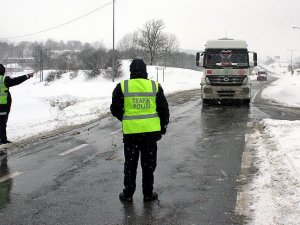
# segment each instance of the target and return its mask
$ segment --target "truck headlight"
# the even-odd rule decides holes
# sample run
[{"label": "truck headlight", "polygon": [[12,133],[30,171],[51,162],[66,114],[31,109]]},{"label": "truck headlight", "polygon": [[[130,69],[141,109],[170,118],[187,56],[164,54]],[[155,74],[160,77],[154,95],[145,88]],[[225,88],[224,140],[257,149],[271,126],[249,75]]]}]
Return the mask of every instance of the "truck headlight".
[{"label": "truck headlight", "polygon": [[203,92],[206,94],[212,94],[213,92],[211,88],[204,88]]},{"label": "truck headlight", "polygon": [[207,84],[211,84],[210,80],[208,79],[210,78],[205,77],[205,81]]},{"label": "truck headlight", "polygon": [[245,77],[242,84],[247,84],[248,82],[248,77]]},{"label": "truck headlight", "polygon": [[249,94],[250,93],[250,89],[247,87],[243,88],[242,87],[242,92],[245,94]]}]

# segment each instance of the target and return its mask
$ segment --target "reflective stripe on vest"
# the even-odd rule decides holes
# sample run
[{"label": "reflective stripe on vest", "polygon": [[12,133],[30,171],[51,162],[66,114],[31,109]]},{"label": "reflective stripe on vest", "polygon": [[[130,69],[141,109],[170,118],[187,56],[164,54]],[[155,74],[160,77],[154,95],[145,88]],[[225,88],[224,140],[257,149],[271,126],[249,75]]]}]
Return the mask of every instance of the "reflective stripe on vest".
[{"label": "reflective stripe on vest", "polygon": [[126,134],[132,134],[159,131],[161,130],[160,125],[160,120],[156,110],[156,94],[158,91],[158,84],[157,82],[145,79],[133,79],[121,82],[121,86],[122,92],[124,96],[124,113],[122,121],[123,133]]},{"label": "reflective stripe on vest", "polygon": [[8,94],[7,93],[8,89],[5,84],[4,81],[4,75],[0,75],[0,104],[7,104],[7,98]]},{"label": "reflective stripe on vest", "polygon": [[152,88],[152,92],[148,93],[150,92],[137,92],[129,93],[128,88],[128,80],[125,80],[124,83],[124,97],[141,96],[141,97],[143,96],[147,97],[145,96],[156,96],[157,91],[156,84],[155,82],[151,80]]},{"label": "reflective stripe on vest", "polygon": [[123,120],[129,120],[138,119],[142,119],[153,118],[158,117],[158,114],[156,113],[154,114],[141,115],[133,116],[123,116]]}]

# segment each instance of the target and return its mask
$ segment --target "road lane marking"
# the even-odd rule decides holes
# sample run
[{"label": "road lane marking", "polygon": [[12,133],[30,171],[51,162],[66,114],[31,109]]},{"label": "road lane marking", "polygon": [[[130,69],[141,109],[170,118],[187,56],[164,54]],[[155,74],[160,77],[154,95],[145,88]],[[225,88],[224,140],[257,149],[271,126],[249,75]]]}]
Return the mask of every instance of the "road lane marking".
[{"label": "road lane marking", "polygon": [[247,168],[251,168],[252,160],[252,156],[250,152],[248,151],[244,151],[242,155],[242,159],[241,168],[243,169]]},{"label": "road lane marking", "polygon": [[87,146],[89,144],[82,144],[66,151],[59,154],[61,156],[63,156],[69,154],[78,150],[82,148]]},{"label": "road lane marking", "polygon": [[256,97],[259,92],[260,91],[256,91],[254,95],[253,94],[252,98],[254,101]]},{"label": "road lane marking", "polygon": [[0,183],[5,181],[9,179],[11,179],[23,173],[24,172],[14,172],[12,173],[7,175],[0,178]]},{"label": "road lane marking", "polygon": [[247,125],[247,127],[252,128],[253,126],[253,122],[248,122]]},{"label": "road lane marking", "polygon": [[118,130],[111,132],[110,135],[120,132],[122,129],[118,129]]},{"label": "road lane marking", "polygon": [[[244,150],[242,155],[241,170],[240,174],[238,179],[240,184],[238,186],[237,197],[236,201],[235,212],[237,215],[244,216],[249,215],[249,203],[252,196],[251,196],[248,187],[249,189],[248,183],[249,185],[249,176],[251,173],[250,171],[253,165],[253,159],[252,152],[255,150],[253,146],[253,136],[249,133],[250,131],[247,132],[245,136],[245,145]],[[250,127],[250,123],[251,122],[247,123],[247,127]],[[253,123],[252,121],[251,127],[253,127]]]}]

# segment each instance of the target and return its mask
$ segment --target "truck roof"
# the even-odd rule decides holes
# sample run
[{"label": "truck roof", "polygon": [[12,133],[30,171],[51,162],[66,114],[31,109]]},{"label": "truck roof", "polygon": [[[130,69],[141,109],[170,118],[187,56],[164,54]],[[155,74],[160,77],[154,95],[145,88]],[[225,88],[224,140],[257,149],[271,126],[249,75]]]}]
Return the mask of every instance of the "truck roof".
[{"label": "truck roof", "polygon": [[215,40],[208,40],[206,43],[205,48],[208,49],[247,49],[247,44],[245,40],[231,39],[217,39]]}]

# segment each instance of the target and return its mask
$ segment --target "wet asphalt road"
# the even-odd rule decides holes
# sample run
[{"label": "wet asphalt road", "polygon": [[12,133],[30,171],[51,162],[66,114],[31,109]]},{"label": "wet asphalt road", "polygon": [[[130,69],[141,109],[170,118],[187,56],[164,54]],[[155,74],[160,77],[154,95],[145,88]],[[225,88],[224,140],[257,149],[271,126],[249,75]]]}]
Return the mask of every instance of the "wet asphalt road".
[{"label": "wet asphalt road", "polygon": [[[138,169],[137,188],[133,204],[122,204],[117,197],[123,187],[123,153],[122,136],[119,122],[109,115],[98,121],[81,128],[55,135],[51,137],[38,140],[33,144],[9,149],[9,155],[6,167],[3,162],[0,171],[0,225],[35,225],[120,224],[222,224],[242,224],[242,218],[236,217],[234,213],[237,191],[237,178],[240,172],[242,151],[243,153],[247,122],[257,122],[264,118],[299,120],[299,109],[292,109],[275,105],[260,98],[260,90],[274,78],[270,78],[268,82],[253,82],[253,101],[249,107],[226,105],[220,105],[209,107],[202,106],[199,90],[181,92],[167,97],[170,105],[171,119],[167,134],[158,144],[158,164],[155,174],[155,189],[159,195],[159,201],[144,204],[142,200],[141,183],[141,168]],[[5,181],[1,181],[8,174],[15,176]]]}]

